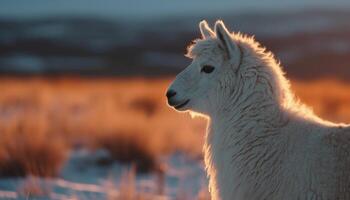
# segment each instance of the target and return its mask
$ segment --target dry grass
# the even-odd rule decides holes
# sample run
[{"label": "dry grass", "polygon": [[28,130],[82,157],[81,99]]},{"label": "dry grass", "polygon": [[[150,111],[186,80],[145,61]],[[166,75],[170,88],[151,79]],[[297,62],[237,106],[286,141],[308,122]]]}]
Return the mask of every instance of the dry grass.
[{"label": "dry grass", "polygon": [[[84,78],[11,78],[1,77],[0,82],[0,176],[8,176],[33,174],[43,176],[52,176],[57,174],[66,156],[67,148],[66,144],[76,146],[102,147],[108,150],[116,160],[135,164],[139,170],[158,169],[157,158],[175,151],[182,151],[189,155],[200,157],[205,127],[205,121],[201,119],[191,119],[189,115],[182,115],[175,112],[166,106],[165,91],[171,79],[148,79],[136,78],[132,79]],[[298,97],[309,105],[312,105],[316,113],[329,120],[345,122],[350,122],[350,84],[331,80],[321,80],[312,82],[293,81],[292,85]]]},{"label": "dry grass", "polygon": [[46,124],[41,121],[41,116],[25,116],[25,118],[19,119],[11,129],[5,126],[0,127],[2,128],[0,139],[0,177],[13,176],[21,176],[34,175],[47,177],[48,176],[57,176],[67,156],[67,147],[61,138],[51,135],[46,132]]},{"label": "dry grass", "polygon": [[[164,182],[160,182],[154,183],[158,189],[151,191],[147,191],[136,187],[136,173],[135,168],[131,168],[130,170],[126,171],[122,174],[121,182],[119,186],[115,186],[112,182],[108,182],[109,186],[107,194],[107,199],[110,200],[167,200],[172,198],[164,196],[160,190],[165,187]],[[178,190],[178,194],[176,195],[175,199],[180,200],[190,200],[194,199],[201,200],[210,200],[210,195],[207,186],[203,185],[201,189],[195,197],[194,197],[189,194],[187,194],[184,188]]]},{"label": "dry grass", "polygon": [[108,195],[107,199],[110,200],[154,200],[157,195],[158,194],[153,194],[149,192],[144,192],[137,189],[136,184],[136,176],[135,169],[131,169],[131,170],[124,172],[121,179],[121,182],[118,188],[118,195]]},{"label": "dry grass", "polygon": [[42,197],[49,196],[51,192],[51,189],[49,185],[46,185],[42,183],[41,182],[37,177],[32,176],[28,176],[23,182],[22,184],[18,186],[17,190],[17,194],[21,197],[28,198]]},{"label": "dry grass", "polygon": [[295,81],[293,82],[292,86],[301,101],[312,107],[315,113],[319,114],[319,115],[328,120],[339,122],[350,123],[350,83],[341,82],[334,79],[328,79],[326,80],[319,80],[311,82]]},{"label": "dry grass", "polygon": [[110,152],[114,159],[124,162],[134,163],[139,171],[158,170],[157,157],[176,151],[184,151],[190,155],[197,156],[201,154],[202,141],[200,136],[205,126],[204,122],[200,120],[195,120],[190,123],[190,116],[179,115],[166,106],[164,92],[169,81],[136,79],[131,80],[97,79],[60,78],[56,79],[26,78],[0,78],[0,133],[0,159],[0,176],[23,176],[30,174],[45,176],[53,176],[57,174],[65,157],[68,146],[86,146],[95,148],[100,147],[104,148]]},{"label": "dry grass", "polygon": [[[39,115],[46,116],[44,123],[47,127],[50,134],[67,136],[72,144],[85,144],[95,140],[95,136],[103,134],[130,132],[143,134],[150,138],[165,151],[169,151],[175,149],[179,149],[196,154],[201,152],[201,143],[197,139],[201,132],[205,127],[204,121],[199,119],[191,120],[189,116],[185,115],[179,115],[166,106],[166,100],[164,94],[169,82],[167,79],[156,79],[152,80],[139,78],[131,79],[96,79],[62,78],[52,79],[30,78],[25,79],[3,78],[0,81],[0,118],[9,122],[14,123],[18,122],[18,116],[30,118]],[[11,131],[14,131],[12,127],[5,126]],[[172,141],[169,145],[163,141]],[[5,124],[0,124],[1,128]]]},{"label": "dry grass", "polygon": [[120,131],[113,133],[106,133],[98,135],[95,141],[96,148],[98,149],[102,148],[108,151],[114,160],[120,161],[120,162],[128,164],[132,163],[136,168],[137,172],[146,172],[158,170],[159,166],[157,160],[158,156],[163,155],[163,153],[159,151],[160,148],[157,143],[153,144],[152,137],[147,137],[147,133],[145,133],[139,130],[137,131],[127,130],[129,131]]}]

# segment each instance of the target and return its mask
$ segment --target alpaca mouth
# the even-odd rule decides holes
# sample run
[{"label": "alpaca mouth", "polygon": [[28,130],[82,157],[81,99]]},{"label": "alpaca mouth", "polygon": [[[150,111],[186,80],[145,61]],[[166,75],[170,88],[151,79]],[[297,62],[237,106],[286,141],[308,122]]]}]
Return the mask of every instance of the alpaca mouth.
[{"label": "alpaca mouth", "polygon": [[173,107],[176,109],[179,109],[183,107],[188,104],[188,102],[191,100],[189,99],[185,101],[184,102],[179,104]]}]

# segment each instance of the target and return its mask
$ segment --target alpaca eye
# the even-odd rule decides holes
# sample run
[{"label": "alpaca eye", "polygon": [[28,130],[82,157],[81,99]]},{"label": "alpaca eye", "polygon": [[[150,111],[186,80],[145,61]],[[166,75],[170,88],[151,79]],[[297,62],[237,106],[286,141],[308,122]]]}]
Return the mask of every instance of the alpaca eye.
[{"label": "alpaca eye", "polygon": [[208,73],[209,73],[213,72],[215,68],[214,67],[209,65],[206,65],[202,67],[201,72]]}]

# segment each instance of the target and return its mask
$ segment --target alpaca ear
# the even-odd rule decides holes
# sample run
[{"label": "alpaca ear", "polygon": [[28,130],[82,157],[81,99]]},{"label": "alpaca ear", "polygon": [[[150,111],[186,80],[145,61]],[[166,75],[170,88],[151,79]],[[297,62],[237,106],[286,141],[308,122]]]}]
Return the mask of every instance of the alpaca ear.
[{"label": "alpaca ear", "polygon": [[202,35],[202,38],[205,39],[209,38],[214,37],[215,34],[214,33],[210,28],[208,25],[208,23],[204,20],[202,20],[199,24],[200,31]]},{"label": "alpaca ear", "polygon": [[230,32],[228,31],[223,22],[224,21],[219,20],[217,21],[216,21],[214,29],[215,29],[216,36],[219,42],[219,44],[225,51],[229,60],[234,63],[231,64],[236,64],[236,65],[242,61],[240,61],[241,57],[241,53],[240,49],[236,43],[232,40]]}]

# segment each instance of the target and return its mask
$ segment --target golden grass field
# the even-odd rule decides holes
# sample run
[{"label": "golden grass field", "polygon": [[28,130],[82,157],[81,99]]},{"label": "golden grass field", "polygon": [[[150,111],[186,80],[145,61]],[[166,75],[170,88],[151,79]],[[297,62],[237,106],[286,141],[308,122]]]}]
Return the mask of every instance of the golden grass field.
[{"label": "golden grass field", "polygon": [[[196,118],[192,119],[188,114],[180,114],[167,106],[164,94],[172,78],[121,78],[55,77],[48,78],[32,77],[27,78],[11,77],[1,77],[0,85],[0,177],[7,177],[32,175],[48,177],[56,176],[67,158],[70,149],[82,147],[93,150],[103,148],[110,152],[114,160],[127,163],[134,163],[140,172],[155,171],[163,170],[157,161],[159,157],[180,151],[200,160],[203,140],[206,124],[204,119]],[[350,122],[350,83],[327,79],[328,80],[302,81],[292,81],[292,88],[301,101],[312,107],[315,112],[325,119],[337,122]]]}]

